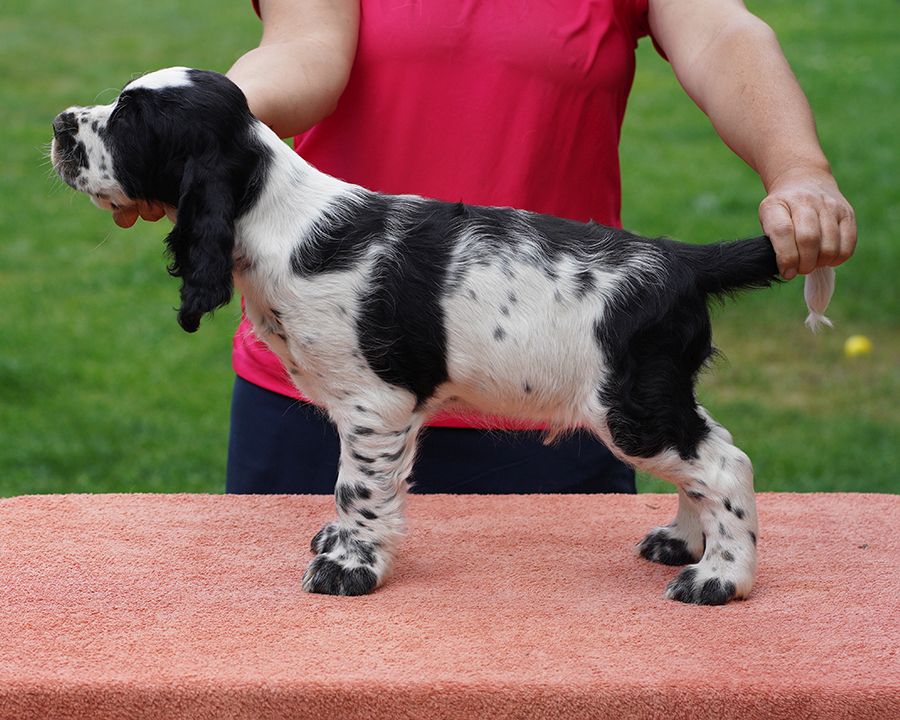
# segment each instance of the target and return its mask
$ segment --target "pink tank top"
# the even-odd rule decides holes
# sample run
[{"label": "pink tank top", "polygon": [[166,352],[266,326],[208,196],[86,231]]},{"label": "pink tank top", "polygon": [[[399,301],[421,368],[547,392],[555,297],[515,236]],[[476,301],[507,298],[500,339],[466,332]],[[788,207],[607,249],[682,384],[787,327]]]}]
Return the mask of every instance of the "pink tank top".
[{"label": "pink tank top", "polygon": [[[573,0],[556,2],[536,0],[362,0],[359,42],[351,77],[334,113],[294,141],[297,152],[317,168],[339,178],[384,193],[410,194],[480,205],[508,206],[585,221],[620,226],[620,177],[618,153],[620,130],[634,73],[634,50],[639,38],[648,33],[647,0]],[[233,365],[237,374],[251,383],[284,395],[300,398],[277,357],[256,339],[245,317],[234,338]],[[528,426],[479,417],[444,414],[432,420],[432,425],[517,428]]]}]

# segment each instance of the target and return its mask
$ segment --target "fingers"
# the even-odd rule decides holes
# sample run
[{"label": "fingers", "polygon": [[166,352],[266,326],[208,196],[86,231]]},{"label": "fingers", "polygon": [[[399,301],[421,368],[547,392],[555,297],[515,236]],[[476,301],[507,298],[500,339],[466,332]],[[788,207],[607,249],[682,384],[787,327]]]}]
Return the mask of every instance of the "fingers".
[{"label": "fingers", "polygon": [[795,241],[799,257],[797,268],[798,274],[808,274],[817,267],[820,245],[822,237],[821,226],[818,213],[815,208],[804,205],[791,209],[793,221]]},{"label": "fingers", "polygon": [[159,221],[165,214],[165,209],[161,203],[150,203],[142,201],[138,203],[138,210],[142,219],[146,221]]},{"label": "fingers", "polygon": [[130,228],[136,223],[138,216],[138,210],[134,207],[128,207],[126,208],[121,208],[113,212],[113,219],[116,225],[122,228]]},{"label": "fingers", "polygon": [[113,220],[120,228],[130,228],[137,222],[138,216],[146,221],[157,221],[165,215],[165,211],[164,206],[160,203],[140,201],[134,206],[121,207],[113,212]]},{"label": "fingers", "polygon": [[819,215],[819,221],[821,232],[821,240],[818,253],[818,266],[834,266],[841,263],[841,238],[838,218],[831,212]]},{"label": "fingers", "polygon": [[800,176],[773,189],[760,205],[759,214],[763,230],[770,238],[775,249],[780,275],[788,280],[799,274],[808,274],[818,267],[835,266],[847,260],[854,252],[857,239],[857,230],[852,208],[839,191],[832,178],[827,182],[819,178],[809,178]]},{"label": "fingers", "polygon": [[852,214],[843,218],[839,224],[840,246],[840,254],[836,264],[843,262],[851,257],[855,250],[857,243],[857,227],[855,219]]},{"label": "fingers", "polygon": [[799,251],[795,242],[793,222],[790,211],[787,205],[776,200],[770,201],[768,197],[760,206],[760,220],[764,231],[769,237],[775,250],[779,272],[784,279],[789,280],[796,276],[799,263]]}]

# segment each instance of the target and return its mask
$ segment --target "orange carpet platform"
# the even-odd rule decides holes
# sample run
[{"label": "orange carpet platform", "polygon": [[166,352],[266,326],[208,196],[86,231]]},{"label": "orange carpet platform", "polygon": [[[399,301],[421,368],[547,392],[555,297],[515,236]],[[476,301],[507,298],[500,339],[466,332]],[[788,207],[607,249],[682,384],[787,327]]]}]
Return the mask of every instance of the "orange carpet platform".
[{"label": "orange carpet platform", "polygon": [[408,533],[391,581],[369,597],[345,598],[304,594],[299,590],[311,536],[332,516],[332,499],[319,496],[86,495],[21,497],[0,501],[0,719],[184,718],[194,720],[313,718],[543,718],[790,718],[900,719],[900,496],[840,494],[764,494],[759,497],[761,561],[757,584],[749,600],[720,607],[697,607],[664,600],[661,592],[676,570],[636,558],[632,547],[652,525],[667,522],[675,508],[675,496],[411,496]]}]

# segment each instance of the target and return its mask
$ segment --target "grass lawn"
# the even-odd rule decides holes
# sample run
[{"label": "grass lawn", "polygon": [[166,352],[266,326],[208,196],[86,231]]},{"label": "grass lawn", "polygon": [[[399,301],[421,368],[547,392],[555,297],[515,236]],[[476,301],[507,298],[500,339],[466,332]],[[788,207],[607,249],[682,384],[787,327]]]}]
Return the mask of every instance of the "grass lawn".
[{"label": "grass lawn", "polygon": [[[167,276],[162,252],[163,224],[145,224],[126,232],[115,228],[108,216],[52,178],[46,155],[52,117],[66,105],[111,100],[127,77],[162,66],[185,65],[224,70],[241,51],[256,44],[260,27],[247,2],[128,3],[7,0],[0,21],[0,95],[5,131],[0,138],[0,300],[5,311],[0,339],[0,494],[132,491],[220,492],[223,488],[230,388],[230,341],[239,314],[236,301],[194,335],[183,334],[174,320],[177,282]],[[900,248],[893,235],[899,225],[897,105],[900,49],[887,18],[894,16],[894,0],[802,0],[788,4],[768,0],[747,3],[774,27],[816,113],[820,135],[841,186],[857,210],[861,242],[855,259],[839,270],[837,294],[829,313],[836,327],[813,338],[803,326],[802,284],[796,281],[716,309],[716,342],[724,354],[699,388],[702,400],[754,460],[759,490],[900,492],[900,307],[896,285]],[[626,226],[645,234],[663,234],[698,242],[758,234],[757,207],[763,193],[757,177],[724,147],[647,40],[643,42],[622,144]],[[845,338],[859,332],[873,338],[874,353],[851,361],[841,354]],[[641,489],[672,489],[650,478],[641,478]]]}]

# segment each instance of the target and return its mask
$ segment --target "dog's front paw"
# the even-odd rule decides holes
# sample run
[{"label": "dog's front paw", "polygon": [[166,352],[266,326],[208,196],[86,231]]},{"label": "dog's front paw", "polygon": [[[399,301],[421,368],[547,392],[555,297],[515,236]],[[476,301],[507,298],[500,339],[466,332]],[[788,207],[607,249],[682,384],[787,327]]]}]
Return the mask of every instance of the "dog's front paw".
[{"label": "dog's front paw", "polygon": [[[686,538],[678,536],[677,529],[670,526],[654,528],[637,546],[638,554],[648,560],[667,565],[685,565],[699,561],[703,553],[702,535],[701,534],[699,547],[697,543],[697,538]],[[689,545],[690,541],[694,544],[693,548]]]},{"label": "dog's front paw", "polygon": [[339,522],[331,522],[323,527],[311,540],[311,549],[316,555],[307,569],[302,582],[303,589],[308,592],[338,595],[360,595],[369,593],[379,585],[387,572],[390,558],[379,542],[362,538],[358,530],[342,526]]},{"label": "dog's front paw", "polygon": [[752,578],[740,578],[724,573],[714,571],[700,563],[686,567],[669,583],[665,594],[667,598],[686,603],[705,605],[722,605],[734,599],[743,599],[749,592],[752,582]]},{"label": "dog's front paw", "polygon": [[378,585],[378,579],[375,573],[370,567],[360,566],[348,567],[344,561],[337,560],[326,554],[319,554],[312,560],[303,577],[302,587],[306,592],[336,595],[354,596],[368,594]]}]

